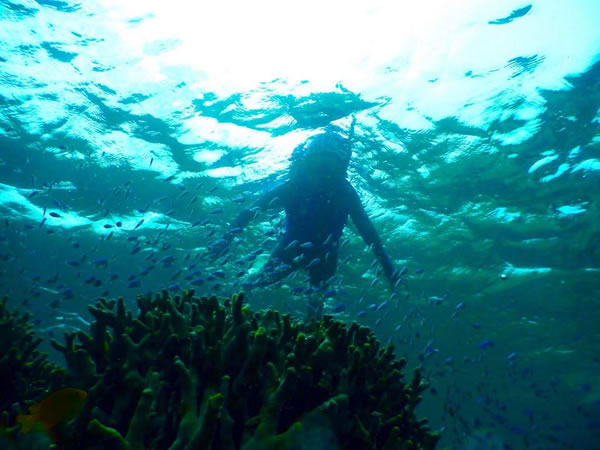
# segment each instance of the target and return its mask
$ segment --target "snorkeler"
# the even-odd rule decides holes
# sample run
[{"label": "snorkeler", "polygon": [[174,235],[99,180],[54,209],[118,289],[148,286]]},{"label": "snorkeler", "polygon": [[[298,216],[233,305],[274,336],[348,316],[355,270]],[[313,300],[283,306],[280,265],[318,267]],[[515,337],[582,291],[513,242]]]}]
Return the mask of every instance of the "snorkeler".
[{"label": "snorkeler", "polygon": [[400,275],[394,268],[393,263],[384,248],[378,234],[366,213],[357,192],[346,178],[352,151],[351,144],[354,132],[354,118],[347,137],[334,127],[328,126],[325,131],[311,137],[305,142],[296,147],[292,153],[288,179],[267,191],[251,205],[240,212],[231,224],[228,232],[210,248],[213,255],[224,254],[234,235],[231,230],[238,232],[260,212],[270,209],[284,209],[286,214],[285,229],[270,256],[268,261],[252,283],[245,283],[250,287],[265,286],[275,283],[300,268],[308,270],[311,287],[315,289],[323,288],[326,283],[336,272],[340,237],[349,216],[367,245],[371,247],[393,289]]}]

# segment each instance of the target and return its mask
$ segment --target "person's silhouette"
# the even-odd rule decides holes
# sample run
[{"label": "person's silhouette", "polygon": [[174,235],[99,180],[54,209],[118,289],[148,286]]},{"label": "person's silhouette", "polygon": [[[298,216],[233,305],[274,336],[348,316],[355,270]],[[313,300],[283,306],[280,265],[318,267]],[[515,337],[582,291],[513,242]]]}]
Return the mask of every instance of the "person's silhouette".
[{"label": "person's silhouette", "polygon": [[[240,231],[260,211],[283,208],[286,214],[285,229],[268,261],[252,282],[245,283],[245,287],[267,286],[280,280],[294,271],[303,268],[308,270],[311,287],[324,288],[324,282],[335,274],[338,256],[339,241],[349,215],[367,245],[371,247],[393,289],[399,276],[363,206],[357,193],[346,177],[347,170],[352,153],[351,144],[354,128],[354,120],[347,138],[337,128],[330,126],[322,132],[311,137],[293,150],[288,178],[266,192],[248,207],[241,211],[230,225],[230,230]],[[234,235],[229,230],[211,249],[213,253],[222,254]]]}]

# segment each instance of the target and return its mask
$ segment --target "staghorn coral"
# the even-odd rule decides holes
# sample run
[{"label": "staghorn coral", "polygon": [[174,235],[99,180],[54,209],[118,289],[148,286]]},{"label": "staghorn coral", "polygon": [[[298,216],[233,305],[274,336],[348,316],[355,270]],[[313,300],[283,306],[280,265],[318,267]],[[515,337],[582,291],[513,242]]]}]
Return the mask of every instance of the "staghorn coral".
[{"label": "staghorn coral", "polygon": [[434,449],[438,437],[413,413],[425,386],[417,370],[410,385],[403,382],[402,371],[406,361],[394,359],[392,346],[383,349],[369,330],[354,323],[348,327],[329,316],[309,323],[297,322],[272,310],[253,312],[243,301],[243,293],[221,302],[214,296],[198,298],[190,291],[172,298],[164,291],[154,296],[138,296],[139,312],[135,318],[125,307],[123,300],[101,300],[89,309],[95,318],[89,335],[83,332],[65,334],[65,344],[52,340],[53,345],[64,354],[71,377],[86,386],[89,393],[85,407],[74,421],[59,430],[59,438],[68,448],[173,449],[315,449]]},{"label": "staghorn coral", "polygon": [[[25,410],[25,400],[39,397],[46,392],[62,387],[66,373],[64,368],[47,361],[47,355],[40,353],[37,349],[41,339],[35,337],[29,314],[21,314],[17,312],[10,311],[7,306],[7,298],[0,300],[0,380],[0,411]],[[2,422],[6,422],[5,418]]]}]

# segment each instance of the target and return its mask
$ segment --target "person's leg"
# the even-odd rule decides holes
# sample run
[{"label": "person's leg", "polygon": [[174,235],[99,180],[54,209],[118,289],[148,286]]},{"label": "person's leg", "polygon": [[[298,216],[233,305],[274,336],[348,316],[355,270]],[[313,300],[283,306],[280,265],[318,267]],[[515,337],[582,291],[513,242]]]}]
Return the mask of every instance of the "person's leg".
[{"label": "person's leg", "polygon": [[323,292],[326,288],[326,281],[330,279],[336,272],[337,260],[337,253],[333,257],[327,258],[323,257],[319,263],[309,269],[310,283],[313,291],[309,296],[307,303],[307,320],[320,320],[322,316],[324,303]]}]

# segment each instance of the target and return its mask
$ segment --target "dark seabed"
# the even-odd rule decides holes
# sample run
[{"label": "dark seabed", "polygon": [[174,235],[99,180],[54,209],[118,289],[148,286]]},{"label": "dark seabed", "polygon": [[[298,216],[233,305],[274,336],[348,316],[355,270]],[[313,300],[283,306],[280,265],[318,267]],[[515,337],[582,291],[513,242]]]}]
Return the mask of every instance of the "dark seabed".
[{"label": "dark seabed", "polygon": [[[484,3],[464,0],[459,8],[430,0],[404,10],[381,3],[363,6],[302,4],[288,11],[276,2],[175,10],[159,2],[39,1],[2,0],[0,14],[0,285],[11,306],[31,313],[44,350],[61,362],[48,340],[89,325],[88,303],[121,296],[135,309],[135,295],[167,289],[174,294],[190,288],[227,297],[242,290],[241,284],[266,261],[284,224],[284,211],[262,213],[235,237],[228,255],[212,261],[207,247],[221,236],[238,213],[285,176],[293,148],[329,123],[347,129],[355,116],[356,132],[348,174],[396,267],[406,267],[405,284],[394,297],[375,260],[350,220],[343,233],[333,297],[325,301],[325,312],[345,321],[369,326],[383,343],[392,343],[411,368],[422,365],[429,387],[418,410],[442,436],[437,448],[478,449],[600,449],[600,34],[600,2],[580,0],[564,2],[497,0]],[[272,307],[302,318],[306,311],[305,272],[276,285],[252,290],[247,301],[256,309]]]}]

